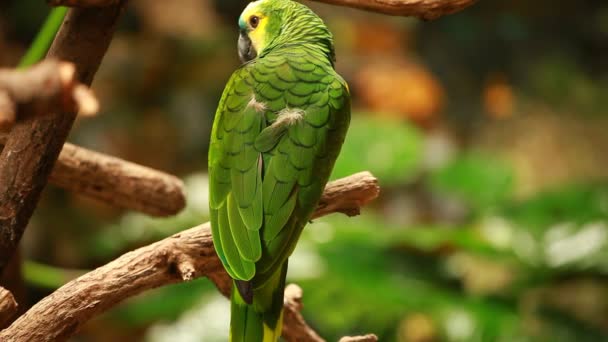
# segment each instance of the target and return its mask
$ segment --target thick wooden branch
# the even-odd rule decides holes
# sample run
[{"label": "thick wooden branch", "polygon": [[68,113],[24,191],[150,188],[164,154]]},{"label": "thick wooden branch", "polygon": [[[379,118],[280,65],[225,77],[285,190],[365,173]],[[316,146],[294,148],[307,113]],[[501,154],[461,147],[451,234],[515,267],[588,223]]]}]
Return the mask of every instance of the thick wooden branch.
[{"label": "thick wooden branch", "polygon": [[[5,146],[0,156],[0,273],[13,254],[19,242],[27,224],[38,202],[39,198],[74,121],[76,112],[51,111],[48,115],[39,116],[23,121],[18,121],[10,132]],[[73,9],[69,11],[48,53],[48,57],[70,62],[75,65],[77,78],[83,84],[90,84],[109,45],[118,19],[126,1],[122,0],[116,5],[100,9]],[[30,115],[17,113],[17,117]]]},{"label": "thick wooden branch", "polygon": [[[311,0],[340,6],[349,7],[396,16],[412,16],[427,20],[435,19],[445,15],[454,13],[474,4],[477,0]],[[118,0],[46,0],[50,5],[55,6],[90,7],[103,7],[115,4]]]},{"label": "thick wooden branch", "polygon": [[[75,68],[73,64],[54,60],[46,60],[25,70],[0,69],[0,130],[6,130],[12,126],[17,119],[17,113],[24,115],[42,115],[47,114],[49,110],[79,112],[84,115],[93,115],[98,111],[99,105],[92,93],[86,86],[78,83],[75,77]],[[22,121],[28,117],[20,117]]]},{"label": "thick wooden branch", "polygon": [[[169,284],[192,280],[198,277],[209,277],[224,295],[229,295],[231,283],[214,251],[209,223],[205,223],[126,254],[113,261],[70,282],[39,302],[0,334],[0,340],[21,341],[63,341],[70,337],[88,320],[115,305],[126,298],[133,296],[146,290]],[[363,172],[329,184],[326,188],[322,201],[332,198],[335,203],[332,207],[337,211],[351,212],[353,203],[365,204],[377,197],[379,190],[376,180],[369,172]],[[295,298],[288,293],[284,322],[285,328],[284,337],[289,341],[318,341],[309,336],[293,335],[306,331],[305,322],[295,319],[299,314],[297,305],[290,304],[290,298]],[[329,214],[327,210],[320,214]]]},{"label": "thick wooden branch", "polygon": [[97,199],[109,204],[142,212],[154,216],[168,216],[176,214],[184,208],[186,200],[183,182],[175,176],[117,158],[66,143],[63,148],[51,174],[49,181],[53,184],[75,193]]},{"label": "thick wooden branch", "polygon": [[311,0],[340,6],[349,7],[396,16],[411,16],[426,20],[436,19],[444,15],[455,13],[475,3],[478,0]]},{"label": "thick wooden branch", "polygon": [[16,300],[10,292],[4,288],[0,287],[0,329],[3,328],[10,323],[18,312],[18,306]]},{"label": "thick wooden branch", "polygon": [[[63,148],[56,162],[49,179],[50,183],[71,192],[101,201],[110,205],[141,212],[153,216],[161,217],[175,215],[183,209],[186,203],[184,185],[180,179],[172,175],[111,156],[66,143]],[[7,138],[0,134],[0,152]]]}]

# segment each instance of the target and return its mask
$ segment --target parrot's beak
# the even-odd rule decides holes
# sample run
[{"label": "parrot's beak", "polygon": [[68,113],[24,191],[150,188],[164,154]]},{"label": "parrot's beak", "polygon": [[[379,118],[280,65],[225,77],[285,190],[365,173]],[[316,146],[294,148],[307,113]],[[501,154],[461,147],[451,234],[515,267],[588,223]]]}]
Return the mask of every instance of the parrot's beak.
[{"label": "parrot's beak", "polygon": [[240,60],[245,63],[254,59],[258,55],[254,48],[251,40],[245,31],[241,31],[238,41],[238,52]]}]

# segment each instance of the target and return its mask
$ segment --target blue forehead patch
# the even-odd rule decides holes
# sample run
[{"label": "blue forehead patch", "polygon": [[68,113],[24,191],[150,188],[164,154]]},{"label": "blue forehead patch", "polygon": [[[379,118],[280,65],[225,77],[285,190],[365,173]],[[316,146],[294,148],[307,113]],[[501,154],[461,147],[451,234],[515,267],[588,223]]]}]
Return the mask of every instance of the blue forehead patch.
[{"label": "blue forehead patch", "polygon": [[247,29],[247,23],[245,21],[242,16],[240,17],[239,18],[238,24],[240,28],[241,29],[243,30]]}]

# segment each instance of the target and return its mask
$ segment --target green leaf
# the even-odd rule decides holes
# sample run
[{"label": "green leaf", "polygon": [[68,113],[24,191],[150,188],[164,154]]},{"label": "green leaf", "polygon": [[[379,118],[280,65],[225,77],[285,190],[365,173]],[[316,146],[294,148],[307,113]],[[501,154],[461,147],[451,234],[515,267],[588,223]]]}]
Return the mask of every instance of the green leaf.
[{"label": "green leaf", "polygon": [[44,58],[55,37],[56,34],[59,29],[68,10],[68,7],[57,7],[52,9],[42,27],[28,50],[19,63],[18,68],[24,68],[36,63]]}]

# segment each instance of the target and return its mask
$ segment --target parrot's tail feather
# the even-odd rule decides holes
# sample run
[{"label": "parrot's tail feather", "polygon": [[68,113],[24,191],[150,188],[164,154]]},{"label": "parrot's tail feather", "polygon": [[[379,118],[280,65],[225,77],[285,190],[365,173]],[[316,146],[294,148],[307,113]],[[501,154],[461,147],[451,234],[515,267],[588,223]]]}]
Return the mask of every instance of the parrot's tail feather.
[{"label": "parrot's tail feather", "polygon": [[285,285],[285,279],[287,268],[287,262],[282,267],[261,286],[253,289],[253,304],[247,304],[240,291],[242,284],[237,285],[238,280],[234,282],[231,300],[231,309],[230,342],[277,342],[281,334],[282,328],[283,306],[283,296]]}]

